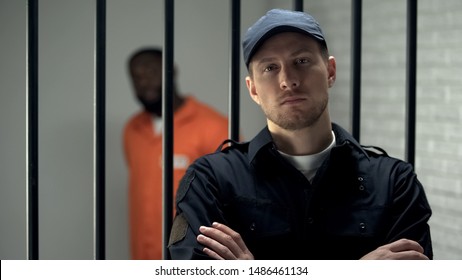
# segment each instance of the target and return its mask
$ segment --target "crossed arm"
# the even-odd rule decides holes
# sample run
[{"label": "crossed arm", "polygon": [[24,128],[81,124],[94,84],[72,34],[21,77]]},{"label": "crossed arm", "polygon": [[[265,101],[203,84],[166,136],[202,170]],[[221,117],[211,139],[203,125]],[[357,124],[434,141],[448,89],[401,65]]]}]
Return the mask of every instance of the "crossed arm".
[{"label": "crossed arm", "polygon": [[[205,246],[203,252],[213,259],[240,260],[250,260],[254,259],[253,254],[249,251],[240,234],[222,223],[213,223],[211,227],[201,226],[199,230],[200,234],[196,237],[198,242]],[[379,247],[378,248],[362,257],[361,260],[428,260],[429,258],[424,254],[424,250],[418,242],[407,239],[401,239]]]}]

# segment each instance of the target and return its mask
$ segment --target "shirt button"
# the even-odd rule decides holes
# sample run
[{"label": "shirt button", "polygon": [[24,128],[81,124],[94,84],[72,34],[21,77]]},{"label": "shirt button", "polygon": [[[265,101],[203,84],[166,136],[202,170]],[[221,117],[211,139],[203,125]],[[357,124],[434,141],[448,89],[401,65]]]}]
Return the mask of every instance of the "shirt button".
[{"label": "shirt button", "polygon": [[253,231],[255,231],[256,227],[256,224],[253,222],[250,226],[250,230]]},{"label": "shirt button", "polygon": [[360,185],[359,188],[360,191],[364,191],[364,189],[365,189],[363,185]]},{"label": "shirt button", "polygon": [[363,177],[358,177],[358,181],[362,182],[364,180]]},{"label": "shirt button", "polygon": [[366,224],[365,223],[361,223],[360,222],[359,227],[360,232],[365,232],[366,230]]},{"label": "shirt button", "polygon": [[307,219],[307,223],[309,224],[313,224],[314,220],[312,217],[310,217]]}]

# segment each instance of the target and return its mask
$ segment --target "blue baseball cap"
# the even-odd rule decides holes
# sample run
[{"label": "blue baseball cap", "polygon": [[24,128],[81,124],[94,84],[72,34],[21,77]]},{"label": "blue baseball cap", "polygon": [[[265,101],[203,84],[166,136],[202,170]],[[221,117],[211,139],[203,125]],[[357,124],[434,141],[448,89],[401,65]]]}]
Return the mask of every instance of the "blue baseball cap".
[{"label": "blue baseball cap", "polygon": [[276,34],[283,32],[299,32],[311,36],[326,45],[324,36],[319,24],[311,15],[303,12],[278,9],[273,9],[269,11],[249,28],[246,33],[243,42],[243,54],[245,63],[248,68],[252,57],[265,40]]}]

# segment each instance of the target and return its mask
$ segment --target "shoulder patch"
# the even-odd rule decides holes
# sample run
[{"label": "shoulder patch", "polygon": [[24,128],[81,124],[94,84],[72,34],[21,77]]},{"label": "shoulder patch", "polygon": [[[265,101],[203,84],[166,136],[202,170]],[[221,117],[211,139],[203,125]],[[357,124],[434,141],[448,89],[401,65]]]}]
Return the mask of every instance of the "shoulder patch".
[{"label": "shoulder patch", "polygon": [[184,239],[186,235],[187,229],[189,225],[185,217],[183,212],[175,217],[173,223],[168,244],[168,246],[170,246]]},{"label": "shoulder patch", "polygon": [[184,197],[191,183],[195,177],[195,171],[192,169],[188,169],[185,174],[180,181],[176,196],[176,203],[180,202]]}]

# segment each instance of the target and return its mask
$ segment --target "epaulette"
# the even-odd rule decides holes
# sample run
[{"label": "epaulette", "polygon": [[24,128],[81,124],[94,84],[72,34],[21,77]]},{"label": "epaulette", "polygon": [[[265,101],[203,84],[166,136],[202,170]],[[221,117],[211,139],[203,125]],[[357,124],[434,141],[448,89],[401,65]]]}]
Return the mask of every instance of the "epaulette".
[{"label": "epaulette", "polygon": [[379,155],[384,156],[388,156],[387,152],[383,149],[379,147],[375,146],[365,146],[361,145],[361,146],[368,154],[368,155],[372,156],[376,155],[375,156]]},{"label": "epaulette", "polygon": [[216,152],[225,151],[232,148],[238,148],[238,149],[246,146],[250,143],[248,142],[240,142],[230,139],[226,139],[228,140],[224,140],[221,144],[216,150]]}]

